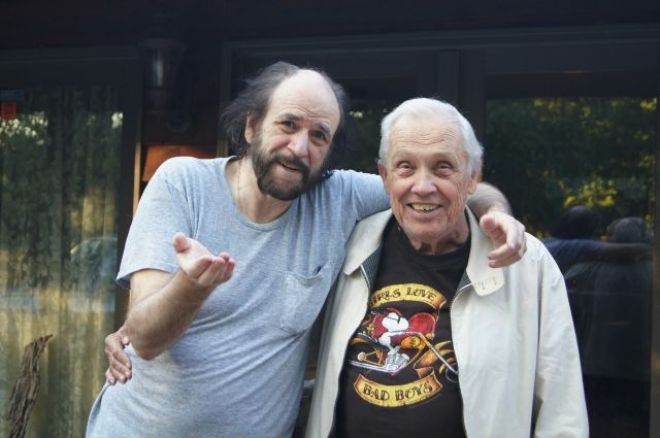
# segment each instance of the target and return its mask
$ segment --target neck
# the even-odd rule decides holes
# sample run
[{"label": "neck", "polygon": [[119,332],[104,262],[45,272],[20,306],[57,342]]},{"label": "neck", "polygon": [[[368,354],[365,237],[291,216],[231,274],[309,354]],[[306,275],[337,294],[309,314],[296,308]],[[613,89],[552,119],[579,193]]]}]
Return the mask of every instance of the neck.
[{"label": "neck", "polygon": [[229,162],[226,167],[226,178],[229,185],[234,202],[243,216],[249,220],[256,223],[265,223],[273,221],[283,214],[291,206],[291,201],[282,201],[262,192],[258,186],[256,176],[254,172],[250,156],[246,156]]},{"label": "neck", "polygon": [[428,255],[440,255],[448,253],[461,247],[467,241],[470,232],[467,220],[463,219],[455,230],[442,238],[428,241],[419,239],[412,239],[408,235],[408,239],[412,247],[421,254]]}]

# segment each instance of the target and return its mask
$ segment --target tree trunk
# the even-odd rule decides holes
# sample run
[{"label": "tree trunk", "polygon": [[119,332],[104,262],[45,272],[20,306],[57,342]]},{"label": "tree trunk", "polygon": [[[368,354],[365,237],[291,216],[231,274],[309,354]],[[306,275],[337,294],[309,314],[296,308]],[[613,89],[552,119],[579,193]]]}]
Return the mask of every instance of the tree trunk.
[{"label": "tree trunk", "polygon": [[21,365],[21,369],[19,377],[13,387],[8,406],[6,417],[8,421],[10,438],[24,438],[30,414],[36,401],[40,383],[39,366],[39,359],[52,335],[53,334],[37,338],[30,343],[25,347]]}]

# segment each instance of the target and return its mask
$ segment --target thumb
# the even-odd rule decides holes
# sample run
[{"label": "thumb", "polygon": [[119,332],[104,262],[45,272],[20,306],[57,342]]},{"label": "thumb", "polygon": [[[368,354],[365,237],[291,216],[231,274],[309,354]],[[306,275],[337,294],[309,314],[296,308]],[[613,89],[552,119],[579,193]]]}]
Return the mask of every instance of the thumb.
[{"label": "thumb", "polygon": [[186,251],[190,246],[188,239],[183,233],[179,232],[174,235],[173,240],[173,245],[176,252],[179,253]]}]

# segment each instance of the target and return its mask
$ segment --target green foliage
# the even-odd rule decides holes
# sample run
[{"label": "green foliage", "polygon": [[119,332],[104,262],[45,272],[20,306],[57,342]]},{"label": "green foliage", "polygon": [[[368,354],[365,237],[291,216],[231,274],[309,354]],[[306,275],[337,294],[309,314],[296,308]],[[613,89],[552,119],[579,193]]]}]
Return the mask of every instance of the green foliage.
[{"label": "green foliage", "polygon": [[377,165],[378,153],[380,142],[380,124],[384,116],[391,110],[393,105],[382,104],[349,112],[349,126],[351,150],[346,163],[342,163],[343,167],[370,173],[377,173]]},{"label": "green foliage", "polygon": [[[0,191],[0,249],[11,250],[11,255],[5,267],[7,288],[47,286],[51,281],[59,282],[80,273],[70,271],[69,261],[71,248],[85,238],[113,234],[116,220],[114,206],[118,186],[119,146],[121,131],[121,115],[114,111],[116,96],[103,87],[92,87],[88,90],[57,88],[41,92],[27,93],[22,112],[16,120],[0,120],[0,174],[2,178],[2,187]],[[106,199],[108,193],[112,194],[112,199]]]},{"label": "green foliage", "polygon": [[601,215],[603,225],[620,216],[638,216],[650,220],[654,205],[655,131],[657,99],[623,98],[565,98],[498,100],[488,102],[484,179],[501,188],[509,198],[516,214],[522,218],[529,230],[540,236],[546,236],[564,207],[581,204],[596,208]]}]

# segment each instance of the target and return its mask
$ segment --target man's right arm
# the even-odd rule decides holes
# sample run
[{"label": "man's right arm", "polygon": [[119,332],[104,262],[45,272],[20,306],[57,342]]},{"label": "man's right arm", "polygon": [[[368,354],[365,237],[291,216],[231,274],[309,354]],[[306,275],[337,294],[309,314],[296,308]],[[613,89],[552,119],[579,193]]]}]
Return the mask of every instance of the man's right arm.
[{"label": "man's right arm", "polygon": [[195,315],[206,299],[216,287],[231,277],[235,263],[225,252],[214,257],[201,243],[177,233],[173,241],[179,268],[174,274],[152,269],[147,269],[135,272],[131,277],[131,297],[127,319],[125,323],[125,333],[130,339],[134,349],[139,356],[148,360],[152,359],[168,348],[187,329]]},{"label": "man's right arm", "polygon": [[131,303],[125,325],[125,330],[137,354],[144,359],[152,359],[169,347],[174,341],[178,339],[188,326],[210,292],[204,289],[199,288],[180,270],[173,275],[166,272],[148,269],[134,273],[131,277]]}]

